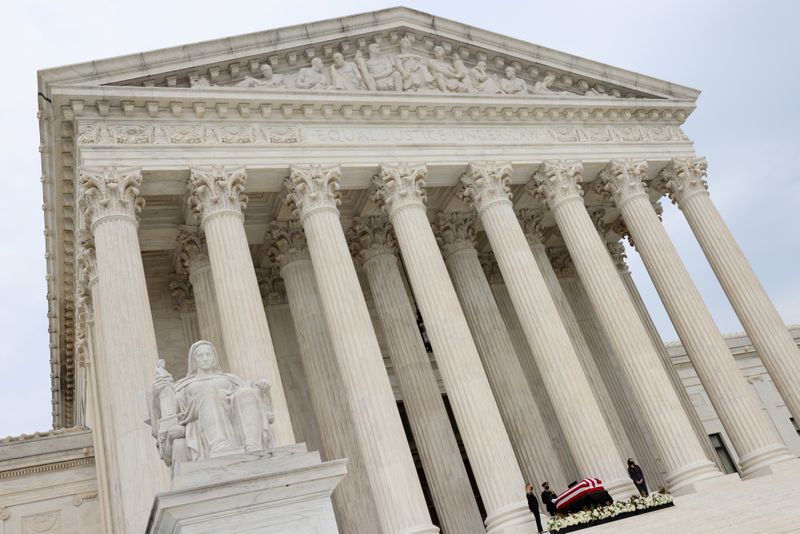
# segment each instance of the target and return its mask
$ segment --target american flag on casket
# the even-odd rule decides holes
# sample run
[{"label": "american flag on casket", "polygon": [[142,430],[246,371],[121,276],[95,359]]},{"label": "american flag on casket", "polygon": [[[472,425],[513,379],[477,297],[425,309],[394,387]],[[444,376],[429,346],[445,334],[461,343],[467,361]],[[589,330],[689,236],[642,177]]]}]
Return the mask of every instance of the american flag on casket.
[{"label": "american flag on casket", "polygon": [[587,506],[590,507],[613,502],[613,500],[606,491],[601,480],[596,478],[584,478],[559,495],[556,499],[556,505],[558,513],[567,513],[580,510]]}]

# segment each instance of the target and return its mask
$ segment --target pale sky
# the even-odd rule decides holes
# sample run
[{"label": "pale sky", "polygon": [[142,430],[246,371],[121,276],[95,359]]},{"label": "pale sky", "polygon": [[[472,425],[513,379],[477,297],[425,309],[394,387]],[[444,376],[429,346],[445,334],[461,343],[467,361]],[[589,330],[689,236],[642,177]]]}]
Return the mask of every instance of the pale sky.
[{"label": "pale sky", "polygon": [[[796,105],[800,81],[799,3],[794,1],[566,1],[418,2],[409,0],[403,5],[527,41],[702,90],[697,109],[683,127],[695,143],[697,153],[708,158],[710,193],[786,323],[800,323],[800,279],[797,275],[800,195],[800,106]],[[215,3],[200,0],[64,1],[5,0],[2,9],[2,63],[6,74],[0,88],[0,146],[5,200],[0,215],[0,340],[0,437],[51,428],[51,417],[42,200],[36,94],[36,70],[392,7],[396,2],[341,0],[337,2],[227,0]],[[681,213],[664,201],[664,223],[723,333],[742,330]],[[629,250],[629,261],[638,285],[665,341],[677,337],[636,253]]]}]

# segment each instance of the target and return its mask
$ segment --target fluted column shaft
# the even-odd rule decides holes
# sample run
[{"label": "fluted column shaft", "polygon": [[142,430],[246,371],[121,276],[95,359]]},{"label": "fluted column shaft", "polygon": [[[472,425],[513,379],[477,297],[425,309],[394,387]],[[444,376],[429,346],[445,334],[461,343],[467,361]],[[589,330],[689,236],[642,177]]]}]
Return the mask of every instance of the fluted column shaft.
[{"label": "fluted column shaft", "polygon": [[325,460],[348,458],[348,474],[333,491],[333,502],[340,530],[345,534],[358,534],[362,532],[380,532],[373,496],[354,424],[351,406],[343,387],[341,375],[325,320],[312,262],[307,253],[301,253],[283,261],[281,271],[307,377],[310,397],[318,428],[322,455]]},{"label": "fluted column shaft", "polygon": [[668,472],[667,481],[671,490],[678,490],[700,480],[720,476],[716,467],[707,460],[654,349],[605,247],[583,203],[582,192],[578,183],[582,170],[580,165],[558,162],[546,163],[534,177],[537,195],[541,196],[549,206],[587,292],[597,312],[604,330],[644,413]]},{"label": "fluted column shaft", "polygon": [[510,164],[470,164],[468,171],[461,178],[464,185],[462,196],[472,202],[478,212],[516,311],[550,397],[581,477],[599,477],[614,498],[627,497],[633,494],[634,488],[624,469],[622,460],[583,370],[551,296],[526,240],[509,198],[508,182],[512,172]]},{"label": "fluted column shaft", "polygon": [[210,261],[207,255],[193,260],[189,269],[189,278],[193,288],[200,338],[211,342],[216,347],[221,347],[220,358],[223,366],[228,365],[227,356],[221,328],[221,322]]},{"label": "fluted column shaft", "polygon": [[531,533],[536,529],[523,497],[524,481],[469,328],[455,292],[426,214],[424,186],[425,167],[381,166],[381,174],[376,180],[379,201],[387,208],[411,285],[437,359],[438,366],[487,512],[486,526],[489,533],[506,532],[518,526]]},{"label": "fluted column shaft", "polygon": [[427,352],[420,336],[415,314],[408,297],[398,265],[398,258],[390,249],[376,254],[374,249],[365,251],[363,266],[385,335],[392,364],[420,458],[443,531],[447,533],[481,533],[485,531],[461,456]]},{"label": "fluted column shaft", "polygon": [[145,405],[145,393],[150,389],[158,352],[139,245],[137,216],[142,206],[138,193],[141,175],[138,170],[119,171],[115,169],[89,170],[81,169],[81,202],[94,239],[97,261],[97,289],[102,296],[95,304],[96,322],[103,354],[96,355],[103,362],[98,368],[99,395],[104,415],[104,443],[113,451],[106,458],[112,505],[113,533],[143,532],[154,495],[168,487],[168,472],[155,450],[149,428],[142,421],[141,410]]},{"label": "fluted column shaft", "polygon": [[243,209],[246,205],[246,198],[242,194],[246,177],[244,169],[226,170],[218,167],[209,169],[193,168],[189,184],[190,190],[189,203],[199,217],[206,240],[218,310],[221,335],[230,372],[251,379],[266,377],[271,383],[271,394],[275,415],[274,428],[276,445],[295,443],[287,404],[262,301],[244,226]]},{"label": "fluted column shaft", "polygon": [[[524,477],[537,489],[543,481],[561,480],[566,478],[561,465],[550,443],[542,416],[530,389],[507,328],[504,322],[478,258],[477,251],[469,238],[451,239],[445,236],[443,248],[446,264],[474,339]],[[445,225],[466,225],[464,221],[454,221],[454,215],[440,217],[440,233],[448,234]]]},{"label": "fluted column shaft", "polygon": [[719,418],[739,456],[742,476],[748,476],[769,465],[793,458],[760,404],[755,392],[746,382],[705,304],[649,200],[641,176],[646,170],[645,165],[613,161],[600,175],[620,212],[643,261],[692,364]]},{"label": "fluted column shaft", "polygon": [[708,194],[705,183],[706,165],[703,159],[689,160],[675,160],[662,173],[671,197],[683,213],[739,319],[792,415],[800,421],[800,352],[786,326]]},{"label": "fluted column shaft", "polygon": [[374,495],[377,514],[384,532],[425,533],[439,531],[432,524],[417,475],[371,320],[339,218],[337,189],[340,172],[339,167],[293,166],[291,176],[287,181],[288,199],[302,223],[312,260],[323,309],[348,400],[352,408],[354,424],[363,451],[366,469]]}]

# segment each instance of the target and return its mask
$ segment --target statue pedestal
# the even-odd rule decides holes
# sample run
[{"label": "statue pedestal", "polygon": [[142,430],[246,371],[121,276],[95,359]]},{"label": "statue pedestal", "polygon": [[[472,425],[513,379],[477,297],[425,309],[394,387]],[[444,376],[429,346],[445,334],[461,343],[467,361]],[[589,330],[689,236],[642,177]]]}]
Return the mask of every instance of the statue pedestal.
[{"label": "statue pedestal", "polygon": [[156,495],[146,530],[148,534],[177,534],[269,532],[273,534],[287,534],[301,532],[311,534],[339,534],[331,502],[331,493],[346,473],[346,459],[321,462],[318,452],[307,452],[305,444],[295,444],[252,453],[237,454],[182,464],[176,469],[171,490]]}]

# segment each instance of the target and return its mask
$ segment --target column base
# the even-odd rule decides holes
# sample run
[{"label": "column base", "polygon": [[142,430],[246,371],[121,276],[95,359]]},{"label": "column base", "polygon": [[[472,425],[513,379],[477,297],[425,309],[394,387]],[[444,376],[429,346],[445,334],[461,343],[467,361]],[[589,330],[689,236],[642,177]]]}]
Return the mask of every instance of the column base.
[{"label": "column base", "polygon": [[227,534],[269,531],[274,534],[290,534],[301,532],[312,534],[339,534],[330,495],[346,473],[346,459],[321,462],[318,452],[307,452],[303,443],[256,452],[227,456],[182,464],[180,472],[175,474],[171,490],[156,495],[151,511],[146,534],[198,534],[210,532]]},{"label": "column base", "polygon": [[800,461],[797,457],[789,452],[785,445],[781,444],[774,444],[763,448],[741,458],[739,464],[741,469],[740,473],[742,478],[749,478],[771,474],[783,471],[789,467],[783,465],[784,463],[794,461],[800,465]]},{"label": "column base", "polygon": [[729,489],[741,483],[741,479],[737,472],[725,475],[721,474],[715,477],[699,480],[685,484],[669,492],[673,495],[677,497],[697,493],[705,493]]},{"label": "column base", "polygon": [[697,492],[697,488],[699,483],[706,480],[723,477],[723,475],[714,464],[707,460],[703,460],[682,467],[668,474],[666,478],[667,489],[674,495],[678,495]]},{"label": "column base", "polygon": [[526,502],[522,501],[521,502],[510,505],[493,513],[486,518],[485,522],[487,534],[534,534],[538,533],[533,514],[529,509]]},{"label": "column base", "polygon": [[629,479],[619,479],[607,483],[603,481],[604,488],[615,501],[621,500],[640,495],[633,482]]}]

